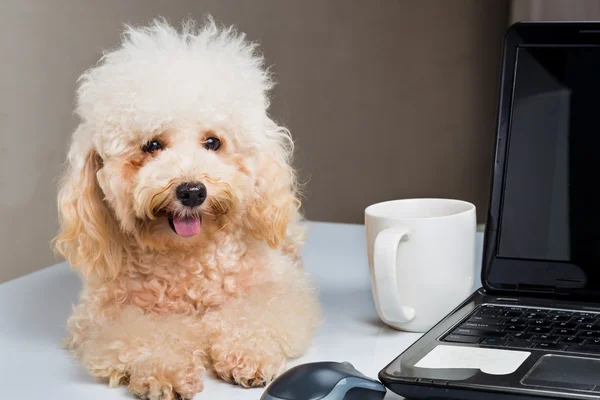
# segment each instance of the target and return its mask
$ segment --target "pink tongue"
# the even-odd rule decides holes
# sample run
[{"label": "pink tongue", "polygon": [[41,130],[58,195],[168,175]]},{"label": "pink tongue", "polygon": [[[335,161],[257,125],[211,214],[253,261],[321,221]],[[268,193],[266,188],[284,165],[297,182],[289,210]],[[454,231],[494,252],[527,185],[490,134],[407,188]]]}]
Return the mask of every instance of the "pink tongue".
[{"label": "pink tongue", "polygon": [[177,218],[176,216],[173,220],[173,224],[175,228],[176,233],[181,236],[185,237],[189,237],[198,234],[200,230],[201,224],[199,217],[193,217]]}]

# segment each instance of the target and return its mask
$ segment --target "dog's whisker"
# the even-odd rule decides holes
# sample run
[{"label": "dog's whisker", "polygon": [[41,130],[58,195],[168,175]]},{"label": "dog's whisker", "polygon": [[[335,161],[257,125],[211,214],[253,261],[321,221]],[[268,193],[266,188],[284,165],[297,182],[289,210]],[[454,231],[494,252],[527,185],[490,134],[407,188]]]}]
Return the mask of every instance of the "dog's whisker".
[{"label": "dog's whisker", "polygon": [[171,162],[180,170],[182,174],[186,174],[185,173],[183,169],[175,160],[173,156],[171,156]]}]

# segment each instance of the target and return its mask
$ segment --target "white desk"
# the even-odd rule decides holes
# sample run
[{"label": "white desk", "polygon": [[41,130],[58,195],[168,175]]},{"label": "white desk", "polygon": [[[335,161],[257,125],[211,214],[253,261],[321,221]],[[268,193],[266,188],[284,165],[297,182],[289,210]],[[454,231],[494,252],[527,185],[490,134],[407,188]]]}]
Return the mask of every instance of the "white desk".
[{"label": "white desk", "polygon": [[[91,378],[59,344],[65,333],[65,323],[80,287],[79,279],[66,264],[62,263],[0,285],[0,399],[64,399],[87,400],[134,399],[123,386],[113,389]],[[363,226],[325,223],[310,223],[308,239],[304,252],[304,261],[307,269],[319,287],[321,303],[327,320],[317,332],[312,348],[305,356],[290,363],[289,366],[312,361],[349,361],[361,372],[375,378],[380,370],[418,338],[418,334],[395,331],[382,324],[377,316],[371,294]],[[196,399],[259,399],[264,389],[243,389],[217,380],[206,373],[204,390]],[[478,235],[478,262],[480,266],[482,236]],[[399,399],[395,395],[388,393],[386,399]]]}]

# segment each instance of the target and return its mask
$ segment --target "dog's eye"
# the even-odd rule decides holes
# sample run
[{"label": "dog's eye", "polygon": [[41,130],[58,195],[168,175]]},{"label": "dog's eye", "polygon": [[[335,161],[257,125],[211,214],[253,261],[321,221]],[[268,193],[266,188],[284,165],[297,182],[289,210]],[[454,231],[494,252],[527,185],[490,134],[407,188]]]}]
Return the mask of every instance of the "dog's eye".
[{"label": "dog's eye", "polygon": [[142,151],[146,153],[153,153],[163,148],[159,141],[155,141],[157,140],[152,140],[147,143],[143,146],[142,147]]},{"label": "dog's eye", "polygon": [[207,139],[206,139],[204,143],[204,147],[208,150],[210,150],[215,151],[219,149],[221,145],[221,141],[217,138],[211,137]]}]

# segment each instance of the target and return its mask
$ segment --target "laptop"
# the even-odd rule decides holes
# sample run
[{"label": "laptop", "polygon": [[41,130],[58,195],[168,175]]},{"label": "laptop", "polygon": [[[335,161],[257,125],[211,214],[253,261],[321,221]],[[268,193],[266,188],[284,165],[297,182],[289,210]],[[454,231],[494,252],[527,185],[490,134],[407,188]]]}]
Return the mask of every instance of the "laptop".
[{"label": "laptop", "polygon": [[482,287],[456,308],[404,352],[379,372],[379,378],[391,391],[410,399],[436,398],[455,399],[522,399],[557,398],[580,399],[600,398],[600,23],[515,23],[505,35],[492,183],[483,252]]}]

